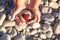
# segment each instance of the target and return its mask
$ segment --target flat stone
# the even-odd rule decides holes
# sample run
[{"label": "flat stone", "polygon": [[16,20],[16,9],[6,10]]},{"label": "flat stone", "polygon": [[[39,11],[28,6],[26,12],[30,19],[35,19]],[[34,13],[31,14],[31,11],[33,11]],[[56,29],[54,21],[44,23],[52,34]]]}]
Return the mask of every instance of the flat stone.
[{"label": "flat stone", "polygon": [[48,21],[52,22],[52,20],[53,22],[55,18],[54,17],[52,14],[45,14],[47,15],[42,15],[42,19]]},{"label": "flat stone", "polygon": [[0,13],[0,25],[1,27],[6,17],[6,15],[2,13]]},{"label": "flat stone", "polygon": [[25,36],[19,34],[13,39],[16,40],[25,40]]},{"label": "flat stone", "polygon": [[50,2],[49,7],[54,8],[52,9],[57,9],[59,7],[58,3],[54,2]]},{"label": "flat stone", "polygon": [[11,40],[11,38],[8,34],[4,34],[3,36],[2,34],[1,40]]},{"label": "flat stone", "polygon": [[33,35],[37,33],[37,30],[32,30],[30,34]]},{"label": "flat stone", "polygon": [[6,29],[4,27],[0,27],[0,32],[6,33]]},{"label": "flat stone", "polygon": [[30,26],[34,29],[38,29],[37,28],[41,27],[40,24],[35,22],[36,23],[34,23]]},{"label": "flat stone", "polygon": [[16,25],[15,27],[17,31],[21,31],[21,30],[26,28],[27,26],[27,24],[22,24],[20,25]]},{"label": "flat stone", "polygon": [[10,37],[14,37],[18,34],[17,33],[16,29],[13,28],[10,34],[12,36]]},{"label": "flat stone", "polygon": [[15,26],[16,22],[15,24],[15,21],[4,21],[3,26],[4,27],[10,27]]},{"label": "flat stone", "polygon": [[46,39],[46,34],[40,34],[40,38],[42,39]]}]

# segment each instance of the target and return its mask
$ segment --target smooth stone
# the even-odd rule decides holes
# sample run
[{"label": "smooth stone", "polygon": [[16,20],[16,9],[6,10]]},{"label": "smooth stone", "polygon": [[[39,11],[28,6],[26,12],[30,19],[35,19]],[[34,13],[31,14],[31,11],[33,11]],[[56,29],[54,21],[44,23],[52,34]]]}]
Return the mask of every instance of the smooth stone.
[{"label": "smooth stone", "polygon": [[7,34],[5,34],[1,36],[1,40],[11,40],[11,37]]},{"label": "smooth stone", "polygon": [[47,0],[45,3],[45,6],[48,6],[49,4],[49,2]]},{"label": "smooth stone", "polygon": [[19,34],[13,39],[16,40],[25,40],[25,36],[20,34]]},{"label": "smooth stone", "polygon": [[53,22],[55,18],[54,17],[52,14],[45,14],[47,15],[42,15],[42,19],[48,21],[52,22],[52,20]]},{"label": "smooth stone", "polygon": [[15,24],[15,21],[4,21],[3,26],[4,27],[8,27],[11,26],[9,27],[15,26],[16,22]]},{"label": "smooth stone", "polygon": [[12,27],[7,27],[7,29],[6,27],[7,33],[11,33],[12,29]]},{"label": "smooth stone", "polygon": [[60,34],[60,24],[58,23],[57,22],[54,26],[54,30],[55,34]]},{"label": "smooth stone", "polygon": [[49,1],[55,2],[59,1],[57,0],[51,0]]},{"label": "smooth stone", "polygon": [[58,3],[54,2],[50,2],[49,7],[54,8],[52,9],[57,9],[59,7]]},{"label": "smooth stone", "polygon": [[48,25],[52,24],[48,21],[44,21],[45,24],[50,24]]},{"label": "smooth stone", "polygon": [[21,30],[26,28],[27,26],[27,24],[23,23],[25,24],[17,25],[15,27],[17,31],[21,31]]},{"label": "smooth stone", "polygon": [[4,5],[0,5],[0,12],[3,12],[5,9]]},{"label": "smooth stone", "polygon": [[18,34],[17,33],[16,29],[13,28],[10,34],[12,36],[10,37],[14,37]]},{"label": "smooth stone", "polygon": [[30,35],[33,35],[37,33],[37,30],[32,30],[30,33]]},{"label": "smooth stone", "polygon": [[40,38],[42,39],[46,39],[46,34],[40,34]]},{"label": "smooth stone", "polygon": [[48,9],[50,8],[46,7],[43,7],[42,10],[43,15],[44,14],[48,13]]},{"label": "smooth stone", "polygon": [[59,15],[59,13],[58,12],[54,12],[51,14],[55,17],[58,17]]},{"label": "smooth stone", "polygon": [[6,33],[6,29],[4,27],[0,27],[0,32]]},{"label": "smooth stone", "polygon": [[36,23],[31,24],[31,26],[33,29],[37,29],[37,28],[41,27],[40,24],[35,22]]},{"label": "smooth stone", "polygon": [[2,13],[0,13],[0,25],[1,27],[6,17],[6,15]]},{"label": "smooth stone", "polygon": [[47,31],[46,33],[46,37],[49,38],[51,38],[53,34],[53,32],[51,31]]}]

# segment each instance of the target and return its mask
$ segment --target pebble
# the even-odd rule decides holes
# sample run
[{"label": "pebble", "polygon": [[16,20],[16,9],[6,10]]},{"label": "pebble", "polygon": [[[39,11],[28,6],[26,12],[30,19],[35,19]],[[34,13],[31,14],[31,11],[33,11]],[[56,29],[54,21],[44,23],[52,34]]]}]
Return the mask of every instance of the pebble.
[{"label": "pebble", "polygon": [[43,15],[44,14],[48,13],[48,9],[50,8],[46,7],[43,7],[42,10]]},{"label": "pebble", "polygon": [[17,31],[21,31],[21,30],[26,28],[27,26],[27,24],[22,24],[20,25],[16,25],[15,27]]},{"label": "pebble", "polygon": [[33,29],[37,29],[37,28],[41,27],[39,23],[36,22],[31,25],[31,26]]},{"label": "pebble", "polygon": [[57,22],[54,26],[54,30],[55,34],[60,34],[60,24],[58,23]]},{"label": "pebble", "polygon": [[42,19],[48,21],[52,22],[52,20],[53,22],[55,18],[54,17],[52,14],[45,14],[47,15],[42,15]]},{"label": "pebble", "polygon": [[58,4],[54,2],[50,2],[49,7],[54,8],[52,9],[56,9],[60,6]]},{"label": "pebble", "polygon": [[7,34],[5,34],[1,36],[1,40],[11,40],[11,37]]},{"label": "pebble", "polygon": [[46,39],[46,34],[40,34],[40,38],[42,39]]},{"label": "pebble", "polygon": [[54,12],[51,14],[55,17],[58,17],[58,15],[59,17],[58,12]]},{"label": "pebble", "polygon": [[0,5],[0,12],[3,12],[5,9],[4,5]]},{"label": "pebble", "polygon": [[4,27],[6,27],[11,26],[9,27],[15,26],[16,22],[15,24],[15,21],[4,21],[3,26]]},{"label": "pebble", "polygon": [[30,33],[30,35],[33,35],[37,33],[37,30],[32,30]]},{"label": "pebble", "polygon": [[51,0],[49,1],[56,2],[57,2],[57,0]]},{"label": "pebble", "polygon": [[7,27],[7,29],[6,27],[7,33],[11,33],[12,29],[12,27]]},{"label": "pebble", "polygon": [[1,27],[6,17],[6,15],[2,13],[0,13],[0,25]]},{"label": "pebble", "polygon": [[6,33],[6,29],[4,27],[0,27],[0,32]]},{"label": "pebble", "polygon": [[51,25],[52,24],[48,21],[44,21],[45,24],[47,24]]},{"label": "pebble", "polygon": [[49,38],[51,38],[53,34],[53,32],[51,31],[47,31],[46,33],[46,37]]},{"label": "pebble", "polygon": [[45,3],[45,6],[48,6],[49,4],[49,2],[47,0]]},{"label": "pebble", "polygon": [[14,37],[18,34],[17,33],[16,29],[13,28],[10,34],[12,36],[10,37]]},{"label": "pebble", "polygon": [[23,35],[18,34],[14,39],[15,40],[25,40],[25,36]]}]

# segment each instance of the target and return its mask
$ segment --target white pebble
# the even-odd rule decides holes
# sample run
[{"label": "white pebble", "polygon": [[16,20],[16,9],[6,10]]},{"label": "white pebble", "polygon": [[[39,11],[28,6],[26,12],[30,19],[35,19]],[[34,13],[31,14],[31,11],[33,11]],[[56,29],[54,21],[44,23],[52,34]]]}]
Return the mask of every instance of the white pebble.
[{"label": "white pebble", "polygon": [[54,26],[54,30],[55,34],[60,34],[60,24],[56,23]]},{"label": "white pebble", "polygon": [[11,40],[11,38],[8,34],[4,34],[3,36],[2,34],[1,40]]},{"label": "white pebble", "polygon": [[4,21],[3,26],[4,27],[5,27],[12,26],[10,27],[15,26],[15,22],[13,21]]},{"label": "white pebble", "polygon": [[40,34],[40,38],[42,39],[46,39],[46,34]]},{"label": "white pebble", "polygon": [[0,27],[0,32],[6,33],[6,29],[4,27]]},{"label": "white pebble", "polygon": [[6,17],[6,15],[1,13],[0,14],[0,25],[1,27]]},{"label": "white pebble", "polygon": [[27,24],[22,24],[20,25],[16,25],[15,27],[17,31],[21,31],[21,30],[26,28],[27,26]]},{"label": "white pebble", "polygon": [[38,29],[37,28],[41,27],[40,24],[35,22],[36,23],[34,23],[30,26],[34,29]]},{"label": "white pebble", "polygon": [[30,34],[33,35],[37,33],[37,30],[32,30]]},{"label": "white pebble", "polygon": [[48,9],[50,8],[46,7],[43,7],[42,10],[43,15],[44,14],[48,13]]},{"label": "white pebble", "polygon": [[56,9],[60,6],[58,4],[54,2],[50,2],[49,7],[54,8],[52,9]]}]

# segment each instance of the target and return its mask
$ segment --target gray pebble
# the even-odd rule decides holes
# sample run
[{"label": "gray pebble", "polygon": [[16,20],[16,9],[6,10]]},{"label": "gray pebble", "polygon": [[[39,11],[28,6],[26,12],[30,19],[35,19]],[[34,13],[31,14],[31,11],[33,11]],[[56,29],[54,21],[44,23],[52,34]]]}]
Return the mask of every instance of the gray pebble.
[{"label": "gray pebble", "polygon": [[8,34],[4,34],[3,36],[2,34],[1,40],[11,40],[11,38]]},{"label": "gray pebble", "polygon": [[52,14],[45,14],[47,15],[42,15],[42,19],[48,21],[52,21],[50,22],[54,21],[55,18],[54,17]]},{"label": "gray pebble", "polygon": [[10,37],[14,37],[18,34],[17,33],[16,29],[13,28],[10,34],[12,36]]}]

